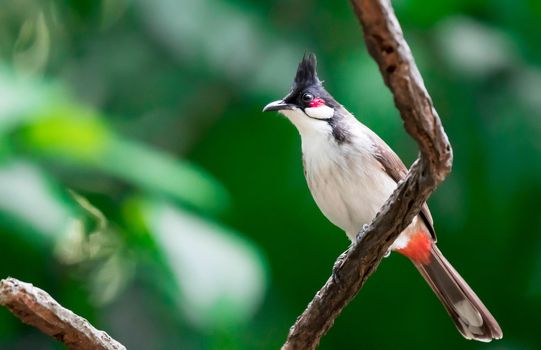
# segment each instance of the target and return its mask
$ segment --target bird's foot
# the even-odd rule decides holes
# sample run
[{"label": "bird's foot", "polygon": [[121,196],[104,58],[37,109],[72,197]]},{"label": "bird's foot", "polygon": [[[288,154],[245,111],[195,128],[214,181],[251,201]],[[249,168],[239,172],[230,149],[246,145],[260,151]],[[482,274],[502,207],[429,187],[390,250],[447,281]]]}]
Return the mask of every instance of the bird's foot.
[{"label": "bird's foot", "polygon": [[356,236],[356,241],[359,242],[363,239],[369,227],[369,224],[364,224],[361,230]]},{"label": "bird's foot", "polygon": [[339,269],[339,267],[342,265],[338,263],[335,263],[332,270],[332,278],[334,283],[338,285],[342,284],[341,283]]},{"label": "bird's foot", "polygon": [[348,250],[341,254],[338,258],[333,266],[332,271],[332,278],[334,283],[338,285],[342,284],[341,283],[341,276],[340,269],[342,266],[343,261],[349,250],[348,248]]}]

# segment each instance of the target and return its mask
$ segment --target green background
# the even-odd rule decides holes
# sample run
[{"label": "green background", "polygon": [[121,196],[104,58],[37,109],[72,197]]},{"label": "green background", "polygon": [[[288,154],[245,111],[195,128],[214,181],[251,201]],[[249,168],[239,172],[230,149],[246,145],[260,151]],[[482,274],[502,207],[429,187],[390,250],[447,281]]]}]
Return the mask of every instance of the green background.
[{"label": "green background", "polygon": [[[287,94],[296,66],[306,49],[318,54],[320,75],[329,91],[364,123],[380,134],[409,165],[417,155],[416,145],[407,134],[374,62],[367,55],[358,23],[347,1],[147,0],[5,0],[0,2],[0,278],[12,276],[42,287],[63,304],[132,349],[277,349],[284,340],[289,327],[329,276],[334,259],[349,245],[345,235],[323,218],[310,196],[303,175],[298,133],[282,116],[261,113],[262,106]],[[505,339],[487,345],[462,339],[433,294],[408,261],[394,253],[384,262],[322,340],[321,349],[541,349],[541,96],[541,2],[534,0],[399,0],[393,5],[454,149],[454,171],[429,200],[441,249],[499,320]],[[22,323],[4,309],[0,309],[0,349],[58,349],[61,345]]]}]

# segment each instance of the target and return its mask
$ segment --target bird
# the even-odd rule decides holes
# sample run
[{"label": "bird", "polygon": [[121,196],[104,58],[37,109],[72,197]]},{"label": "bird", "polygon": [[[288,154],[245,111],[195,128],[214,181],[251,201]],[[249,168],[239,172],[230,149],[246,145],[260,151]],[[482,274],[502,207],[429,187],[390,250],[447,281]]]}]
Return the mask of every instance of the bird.
[{"label": "bird", "polygon": [[[407,173],[407,169],[399,157],[379,136],[348,112],[324,87],[317,74],[317,61],[314,53],[305,53],[298,66],[291,89],[284,98],[270,103],[263,108],[263,112],[275,111],[285,116],[297,128],[301,139],[304,173],[310,192],[318,207],[330,222],[344,231],[351,241],[355,242],[361,229],[372,221],[384,203]],[[433,220],[426,202],[419,213],[390,246],[390,250],[395,251],[409,258],[441,302],[464,338],[485,342],[503,338],[503,334],[499,324],[471,288],[443,255],[437,246]]]}]

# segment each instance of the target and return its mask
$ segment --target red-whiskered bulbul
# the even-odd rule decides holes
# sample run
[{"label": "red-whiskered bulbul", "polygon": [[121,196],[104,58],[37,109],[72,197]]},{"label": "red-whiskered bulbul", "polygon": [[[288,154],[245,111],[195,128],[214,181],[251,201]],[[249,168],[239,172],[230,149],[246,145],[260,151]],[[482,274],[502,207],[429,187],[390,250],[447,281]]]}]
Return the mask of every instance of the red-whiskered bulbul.
[{"label": "red-whiskered bulbul", "polygon": [[[350,240],[355,241],[357,235],[363,226],[371,222],[384,203],[407,173],[405,165],[387,144],[371,130],[359,121],[331,96],[324,88],[316,73],[316,55],[307,54],[300,63],[291,90],[284,98],[266,105],[262,111],[277,111],[284,115],[295,125],[301,135],[304,172],[311,194],[323,214],[334,224],[345,231]],[[426,203],[409,226],[400,234],[390,248],[408,257],[431,287],[453,320],[460,333],[467,339],[473,339],[486,342],[502,338],[502,332],[497,322],[473,291],[437,248],[432,218]]]}]

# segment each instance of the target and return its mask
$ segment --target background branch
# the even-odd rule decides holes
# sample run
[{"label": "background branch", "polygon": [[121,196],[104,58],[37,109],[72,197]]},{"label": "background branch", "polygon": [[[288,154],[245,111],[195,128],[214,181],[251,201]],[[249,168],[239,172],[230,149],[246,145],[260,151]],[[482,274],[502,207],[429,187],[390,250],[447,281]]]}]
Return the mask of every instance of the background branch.
[{"label": "background branch", "polygon": [[7,308],[22,321],[37,328],[44,333],[64,343],[69,349],[88,350],[116,350],[127,349],[115,340],[106,333],[95,328],[85,319],[64,308],[47,293],[31,284],[23,282],[13,278],[8,278],[0,281],[0,304]]},{"label": "background branch", "polygon": [[387,201],[369,227],[363,229],[364,238],[339,257],[334,268],[334,276],[330,277],[291,328],[287,340],[281,349],[314,349],[319,343],[321,337],[329,330],[337,316],[359,291],[368,277],[374,272],[388,248],[400,233],[418,213],[421,207],[438,184],[442,182],[451,170],[452,158],[452,150],[437,113],[410,51],[392,7],[388,0],[350,0],[363,28],[364,38],[369,52],[377,63],[386,84],[392,92],[395,104],[399,111],[407,131],[416,140],[421,152],[420,158],[413,164],[406,179],[399,184],[397,189]]}]

